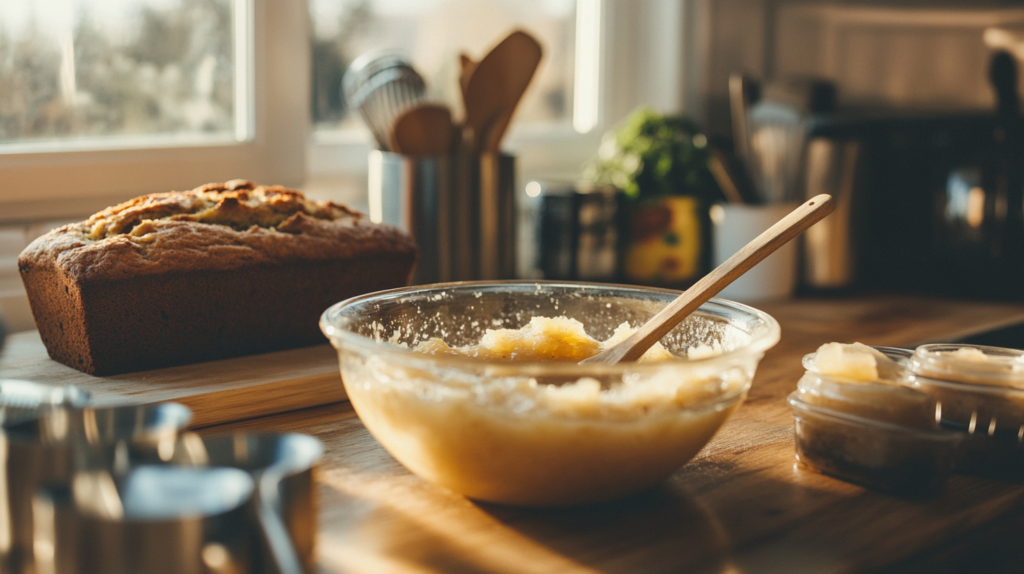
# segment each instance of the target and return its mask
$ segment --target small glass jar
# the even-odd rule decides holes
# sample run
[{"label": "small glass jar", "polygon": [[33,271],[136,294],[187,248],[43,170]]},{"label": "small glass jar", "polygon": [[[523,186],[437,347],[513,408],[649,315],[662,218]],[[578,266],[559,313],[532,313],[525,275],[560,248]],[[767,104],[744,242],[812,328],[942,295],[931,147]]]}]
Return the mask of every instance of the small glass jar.
[{"label": "small glass jar", "polygon": [[[803,364],[807,371],[798,384],[798,397],[804,402],[862,418],[922,429],[936,429],[942,413],[941,403],[931,395],[902,385],[897,381],[857,381],[817,372],[813,353],[803,357]],[[898,350],[882,350],[887,356],[903,366],[907,357]]]},{"label": "small glass jar", "polygon": [[953,344],[930,344],[919,346],[909,360],[909,369],[915,374],[942,380],[991,386],[1024,389],[1024,351],[1012,349],[979,345]]},{"label": "small glass jar", "polygon": [[911,373],[906,383],[910,387],[930,394],[942,403],[941,425],[961,431],[970,436],[964,456],[956,471],[996,478],[1017,480],[1024,479],[1024,351],[974,345],[938,344],[918,347],[908,365]]},{"label": "small glass jar", "polygon": [[910,352],[903,349],[875,348],[897,364],[884,378],[862,381],[819,372],[815,353],[804,356],[803,362],[806,372],[789,398],[794,413],[796,457],[804,464],[827,474],[875,489],[913,497],[930,496],[940,492],[952,471],[964,435],[939,427],[943,404],[933,396],[905,385]]},{"label": "small glass jar", "polygon": [[[796,455],[799,461],[824,473],[875,489],[911,497],[933,496],[941,492],[952,470],[964,435],[939,428],[921,428],[860,416],[804,401],[800,390],[788,396],[794,413]],[[860,411],[870,415],[872,411]]]}]

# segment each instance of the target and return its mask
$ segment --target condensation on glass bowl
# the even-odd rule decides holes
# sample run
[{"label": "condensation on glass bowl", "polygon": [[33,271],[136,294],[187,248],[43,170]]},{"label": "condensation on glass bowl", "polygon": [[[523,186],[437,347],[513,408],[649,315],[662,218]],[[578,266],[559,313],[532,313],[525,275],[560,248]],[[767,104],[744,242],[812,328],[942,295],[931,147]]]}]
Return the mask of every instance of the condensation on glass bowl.
[{"label": "condensation on glass bowl", "polygon": [[418,475],[477,499],[515,504],[542,505],[574,504],[618,497],[657,483],[696,454],[744,399],[762,353],[777,342],[780,328],[768,314],[728,301],[710,301],[661,340],[668,350],[683,357],[692,346],[718,346],[722,353],[702,359],[604,365],[488,361],[466,357],[428,355],[412,350],[421,341],[436,336],[455,346],[476,344],[488,329],[519,329],[534,317],[566,316],[583,322],[590,337],[606,340],[622,322],[638,327],[677,296],[678,292],[646,288],[570,283],[509,282],[448,284],[396,290],[354,298],[326,310],[320,325],[339,352],[342,376],[354,408],[373,435],[400,461]]}]

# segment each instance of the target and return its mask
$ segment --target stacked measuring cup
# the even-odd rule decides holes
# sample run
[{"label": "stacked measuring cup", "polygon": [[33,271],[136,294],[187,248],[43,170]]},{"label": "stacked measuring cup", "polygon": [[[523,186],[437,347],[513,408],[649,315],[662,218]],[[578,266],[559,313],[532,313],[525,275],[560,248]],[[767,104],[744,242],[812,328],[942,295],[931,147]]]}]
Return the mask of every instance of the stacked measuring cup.
[{"label": "stacked measuring cup", "polygon": [[20,574],[138,573],[213,574],[306,574],[315,570],[314,545],[316,526],[313,469],[322,452],[322,444],[313,437],[294,434],[238,434],[204,437],[184,431],[192,415],[187,407],[173,402],[147,405],[102,407],[68,404],[42,405],[34,416],[8,420],[0,434],[0,456],[5,464],[0,477],[0,570]]}]

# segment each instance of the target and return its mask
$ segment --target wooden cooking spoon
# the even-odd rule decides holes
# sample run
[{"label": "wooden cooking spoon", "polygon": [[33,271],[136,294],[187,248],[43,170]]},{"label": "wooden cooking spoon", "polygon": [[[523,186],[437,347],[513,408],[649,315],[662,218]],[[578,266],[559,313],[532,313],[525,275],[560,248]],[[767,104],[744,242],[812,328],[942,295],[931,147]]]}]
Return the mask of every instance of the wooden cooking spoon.
[{"label": "wooden cooking spoon", "polygon": [[447,155],[452,147],[453,124],[450,110],[444,105],[423,103],[412,106],[400,114],[392,125],[389,144],[392,151],[408,155]]},{"label": "wooden cooking spoon", "polygon": [[756,238],[687,290],[625,340],[595,355],[580,362],[581,364],[598,363],[613,364],[623,361],[634,361],[640,358],[649,348],[706,301],[780,247],[832,212],[834,207],[831,196],[823,193],[807,201]]},{"label": "wooden cooking spoon", "polygon": [[541,58],[542,50],[538,41],[525,32],[516,30],[503,40],[474,67],[466,83],[464,94],[466,113],[466,125],[471,133],[473,151],[496,151],[513,112],[531,80]]},{"label": "wooden cooking spoon", "polygon": [[461,93],[465,102],[465,97],[469,81],[470,78],[477,64],[473,59],[465,53],[460,53],[459,57],[460,67],[459,83]]}]

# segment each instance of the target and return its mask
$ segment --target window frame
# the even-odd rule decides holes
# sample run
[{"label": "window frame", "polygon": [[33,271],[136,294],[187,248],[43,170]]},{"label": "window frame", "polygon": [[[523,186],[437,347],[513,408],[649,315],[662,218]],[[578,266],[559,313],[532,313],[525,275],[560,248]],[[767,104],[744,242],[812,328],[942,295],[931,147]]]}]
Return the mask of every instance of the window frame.
[{"label": "window frame", "polygon": [[169,137],[166,144],[151,145],[159,138],[146,138],[147,147],[128,148],[131,139],[110,139],[106,149],[74,149],[82,145],[72,141],[65,151],[39,151],[40,144],[27,143],[25,152],[0,153],[0,222],[22,222],[48,218],[79,217],[140,194],[190,188],[202,183],[244,177],[257,181],[297,186],[305,179],[307,143],[310,131],[308,118],[310,73],[306,0],[236,0],[235,4],[244,8],[242,27],[248,30],[245,38],[236,38],[236,47],[247,46],[249,124],[242,129],[251,135],[248,140],[219,143],[177,144]]}]

